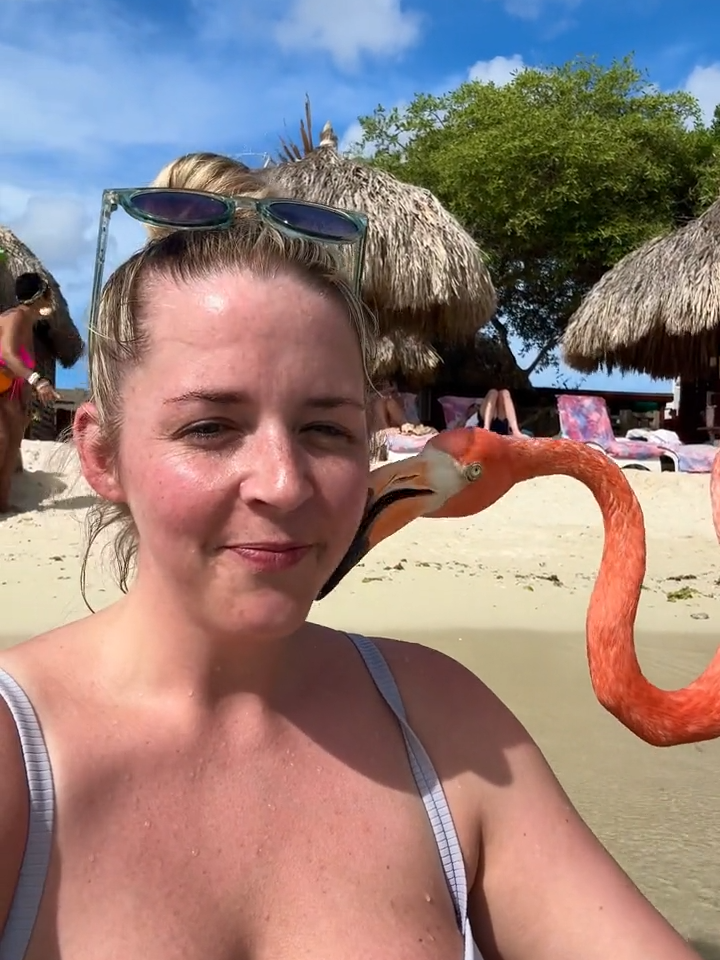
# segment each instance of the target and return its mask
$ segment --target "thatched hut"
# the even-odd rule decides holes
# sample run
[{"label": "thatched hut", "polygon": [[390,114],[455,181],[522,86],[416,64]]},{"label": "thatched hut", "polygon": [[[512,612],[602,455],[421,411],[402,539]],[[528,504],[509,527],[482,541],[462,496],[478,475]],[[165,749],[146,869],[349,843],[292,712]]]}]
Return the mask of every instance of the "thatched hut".
[{"label": "thatched hut", "polygon": [[572,318],[561,341],[564,361],[579,371],[590,372],[602,366],[646,372],[657,378],[681,377],[691,379],[706,376],[711,367],[716,369],[720,352],[720,203],[719,199],[702,215],[683,227],[665,236],[653,239],[625,257],[594,286]]},{"label": "thatched hut", "polygon": [[275,194],[361,211],[370,218],[363,295],[377,313],[384,333],[402,329],[429,341],[450,343],[471,341],[478,329],[490,319],[496,307],[495,291],[482,254],[474,240],[429,191],[405,183],[367,163],[342,156],[338,150],[338,139],[329,123],[323,128],[319,145],[313,148],[310,131],[304,138],[305,156],[298,150],[287,150],[284,161],[258,172]]},{"label": "thatched hut", "polygon": [[[50,317],[38,325],[35,336],[35,351],[38,371],[54,385],[56,381],[56,362],[67,368],[72,367],[82,356],[84,345],[82,338],[70,315],[68,305],[55,279],[26,245],[8,228],[0,226],[0,248],[5,252],[0,264],[0,311],[8,309],[16,303],[14,292],[14,278],[24,272],[36,272],[46,277],[52,292],[54,310]],[[55,439],[55,413],[53,408],[44,408],[38,405],[34,413],[31,436],[36,439]]]},{"label": "thatched hut", "polygon": [[381,338],[377,348],[372,376],[375,381],[400,379],[409,390],[418,391],[432,383],[438,366],[443,361],[433,346],[414,335],[396,331]]}]

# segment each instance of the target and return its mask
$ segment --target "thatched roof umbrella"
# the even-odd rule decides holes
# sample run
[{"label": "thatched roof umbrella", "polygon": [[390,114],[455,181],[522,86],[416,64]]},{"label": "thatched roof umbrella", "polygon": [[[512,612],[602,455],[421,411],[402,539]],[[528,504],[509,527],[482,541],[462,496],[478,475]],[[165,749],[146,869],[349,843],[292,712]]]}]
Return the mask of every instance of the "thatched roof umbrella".
[{"label": "thatched roof umbrella", "polygon": [[570,321],[561,344],[565,362],[582,372],[590,372],[603,365],[646,372],[657,378],[704,376],[712,359],[720,354],[720,199],[697,219],[667,235],[649,241],[625,257],[594,286]]},{"label": "thatched roof umbrella", "polygon": [[410,390],[419,390],[433,382],[438,365],[442,362],[441,357],[433,347],[413,334],[407,334],[399,331],[381,337],[376,349],[375,362],[372,374],[374,381],[391,380],[401,375]]},{"label": "thatched roof umbrella", "polygon": [[63,367],[72,367],[82,356],[84,345],[82,338],[70,315],[68,305],[56,280],[26,245],[8,228],[0,226],[0,247],[6,255],[0,263],[0,311],[8,309],[16,303],[14,291],[14,280],[20,274],[26,272],[36,272],[45,277],[49,283],[52,293],[54,310],[45,323],[40,325],[38,336],[42,349],[52,360],[60,362]]},{"label": "thatched roof umbrella", "polygon": [[405,183],[364,162],[347,158],[338,153],[338,139],[329,123],[324,126],[317,149],[312,146],[308,108],[308,131],[301,127],[306,154],[284,144],[286,160],[258,172],[276,195],[324,203],[365,213],[370,219],[367,248],[364,296],[379,316],[383,333],[402,328],[427,340],[450,343],[470,340],[491,317],[496,307],[495,291],[480,250],[472,238],[429,191]]}]

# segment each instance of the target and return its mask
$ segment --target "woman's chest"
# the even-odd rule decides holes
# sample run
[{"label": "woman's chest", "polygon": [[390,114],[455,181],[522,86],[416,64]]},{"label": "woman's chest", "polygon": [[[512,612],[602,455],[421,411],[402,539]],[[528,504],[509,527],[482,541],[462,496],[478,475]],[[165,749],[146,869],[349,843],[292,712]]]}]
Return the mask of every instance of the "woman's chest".
[{"label": "woman's chest", "polygon": [[331,957],[336,960],[383,956],[391,960],[462,956],[461,940],[429,821],[409,774],[389,784],[313,747],[280,757],[237,757],[233,763],[186,762],[125,764],[121,774],[97,778],[87,790],[59,786],[56,850],[29,960],[108,960],[129,955],[161,960],[177,956],[187,960],[274,960]]}]

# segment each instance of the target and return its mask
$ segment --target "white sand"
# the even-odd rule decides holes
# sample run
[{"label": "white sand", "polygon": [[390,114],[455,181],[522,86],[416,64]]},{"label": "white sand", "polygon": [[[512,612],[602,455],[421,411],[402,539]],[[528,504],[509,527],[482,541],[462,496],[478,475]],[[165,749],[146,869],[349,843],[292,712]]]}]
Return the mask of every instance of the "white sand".
[{"label": "white sand", "polygon": [[[468,521],[419,520],[382,545],[314,610],[315,619],[342,628],[422,640],[449,652],[483,676],[521,717],[541,744],[581,812],[643,889],[709,960],[720,960],[720,741],[661,751],[642,744],[597,706],[590,688],[584,656],[584,617],[603,545],[599,508],[583,485],[561,477],[523,483],[487,512]],[[682,686],[702,670],[713,655],[720,635],[720,551],[711,524],[708,476],[630,472],[628,476],[640,499],[647,523],[648,571],[638,619],[638,653],[647,676],[662,686]],[[0,520],[0,635],[24,638],[86,614],[78,589],[84,514],[91,499],[71,452],[64,467],[56,444],[25,442],[23,450],[27,473],[18,482],[14,502],[25,511]],[[92,563],[90,598],[95,607],[111,601],[118,593],[97,559]]]},{"label": "white sand", "polygon": [[[582,631],[588,598],[599,562],[603,535],[599,510],[588,490],[574,480],[552,477],[520,485],[489,510],[471,520],[420,520],[400,532],[367,557],[333,594],[316,607],[315,617],[323,622],[346,624],[365,631],[417,628],[425,631],[446,628],[569,630]],[[80,475],[73,450],[58,444],[25,440],[22,450],[27,473],[17,481],[13,502],[23,511],[0,520],[2,634],[25,636],[84,614],[78,587],[84,516],[92,497]],[[720,609],[720,551],[711,524],[708,476],[628,471],[628,476],[640,499],[645,516],[648,544],[648,572],[637,624],[643,631],[688,631],[691,636],[715,636]],[[104,605],[117,595],[108,571],[100,569],[100,557],[96,551],[90,574],[92,605]],[[668,594],[684,587],[694,595],[684,601],[668,602]]]}]

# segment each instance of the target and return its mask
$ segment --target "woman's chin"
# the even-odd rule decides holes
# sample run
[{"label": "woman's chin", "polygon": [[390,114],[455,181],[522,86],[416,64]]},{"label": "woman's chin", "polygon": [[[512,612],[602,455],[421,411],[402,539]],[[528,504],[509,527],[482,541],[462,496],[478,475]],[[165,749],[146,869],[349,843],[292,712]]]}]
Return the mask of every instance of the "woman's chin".
[{"label": "woman's chin", "polygon": [[258,637],[279,638],[290,635],[303,626],[315,598],[304,591],[302,596],[275,589],[265,588],[225,598],[224,602],[219,601],[207,610],[206,617],[213,629],[220,633],[231,635],[245,634]]}]

